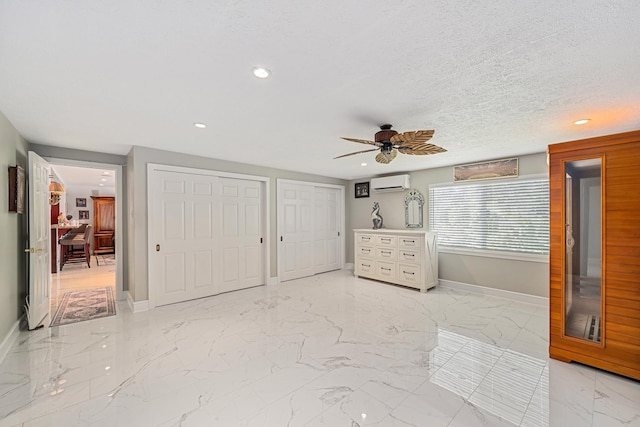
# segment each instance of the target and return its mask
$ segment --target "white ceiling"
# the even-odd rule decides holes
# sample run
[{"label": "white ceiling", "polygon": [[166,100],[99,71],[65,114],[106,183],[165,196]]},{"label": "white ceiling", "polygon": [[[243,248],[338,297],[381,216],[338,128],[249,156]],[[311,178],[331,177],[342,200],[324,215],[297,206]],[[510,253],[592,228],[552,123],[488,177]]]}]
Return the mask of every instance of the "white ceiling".
[{"label": "white ceiling", "polygon": [[98,169],[75,166],[61,165],[52,165],[55,175],[60,178],[64,185],[68,187],[91,187],[98,190],[109,190],[113,191],[115,188],[115,170],[105,169]]},{"label": "white ceiling", "polygon": [[[42,1],[4,0],[0,3],[0,109],[27,140],[37,143],[126,155],[132,144],[348,179],[390,172],[414,170],[544,151],[549,143],[640,129],[640,4],[639,0],[517,1],[311,1],[111,0]],[[338,139],[344,136],[371,140],[379,124],[389,122],[399,131],[435,129],[433,142],[449,152],[431,156],[399,156],[389,165],[374,164],[375,152],[334,160],[335,156],[370,147]],[[270,68],[273,77],[261,81],[250,73],[255,65]],[[579,128],[572,122],[585,116],[593,121]],[[194,121],[209,124],[204,130],[194,128]]]}]

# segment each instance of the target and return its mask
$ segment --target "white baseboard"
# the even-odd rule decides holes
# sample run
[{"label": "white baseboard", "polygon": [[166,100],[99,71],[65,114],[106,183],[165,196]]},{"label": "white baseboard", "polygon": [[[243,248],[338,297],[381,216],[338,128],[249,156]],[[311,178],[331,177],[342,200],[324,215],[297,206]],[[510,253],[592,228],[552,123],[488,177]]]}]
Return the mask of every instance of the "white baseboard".
[{"label": "white baseboard", "polygon": [[550,300],[546,297],[543,297],[527,294],[492,288],[448,280],[439,279],[439,285],[445,288],[460,290],[512,300],[542,306],[548,306]]},{"label": "white baseboard", "polygon": [[24,317],[24,313],[14,324],[6,336],[0,344],[0,364],[3,362],[11,347],[16,340],[20,332],[20,325]]},{"label": "white baseboard", "polygon": [[343,269],[346,270],[352,270],[353,272],[354,268],[354,263],[345,263]]},{"label": "white baseboard", "polygon": [[147,311],[149,310],[149,304],[148,300],[140,301],[134,301],[129,291],[125,291],[126,299],[129,307],[132,312],[135,313]]},{"label": "white baseboard", "polygon": [[280,283],[279,279],[276,275],[275,277],[272,277],[268,278],[267,283],[267,285],[276,285]]}]

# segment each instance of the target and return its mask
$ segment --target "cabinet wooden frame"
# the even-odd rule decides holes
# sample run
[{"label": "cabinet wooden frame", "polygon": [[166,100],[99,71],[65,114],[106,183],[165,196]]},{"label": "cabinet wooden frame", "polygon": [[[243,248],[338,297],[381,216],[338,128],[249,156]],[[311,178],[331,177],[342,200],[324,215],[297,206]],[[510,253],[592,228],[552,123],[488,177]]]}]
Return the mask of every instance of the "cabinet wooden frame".
[{"label": "cabinet wooden frame", "polygon": [[[640,180],[640,131],[625,133],[551,145],[548,149],[549,160],[550,210],[550,322],[549,353],[551,358],[567,362],[575,361],[640,380],[640,270],[635,266],[640,265],[640,194],[637,190],[637,184]],[[567,233],[566,190],[566,166],[569,162],[601,158],[601,284],[600,319],[602,331],[599,343],[567,335],[565,321],[567,257],[566,250]]]}]

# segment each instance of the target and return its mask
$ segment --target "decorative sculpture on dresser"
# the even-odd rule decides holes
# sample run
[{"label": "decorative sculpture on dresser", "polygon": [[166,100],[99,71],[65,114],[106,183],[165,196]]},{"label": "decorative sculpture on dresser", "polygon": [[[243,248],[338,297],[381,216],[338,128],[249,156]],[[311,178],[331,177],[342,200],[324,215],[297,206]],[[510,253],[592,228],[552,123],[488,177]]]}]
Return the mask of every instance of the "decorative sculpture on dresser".
[{"label": "decorative sculpture on dresser", "polygon": [[374,230],[381,229],[383,226],[383,219],[381,215],[379,214],[380,208],[378,202],[374,202],[373,207],[373,209],[371,215],[373,223],[373,228]]}]

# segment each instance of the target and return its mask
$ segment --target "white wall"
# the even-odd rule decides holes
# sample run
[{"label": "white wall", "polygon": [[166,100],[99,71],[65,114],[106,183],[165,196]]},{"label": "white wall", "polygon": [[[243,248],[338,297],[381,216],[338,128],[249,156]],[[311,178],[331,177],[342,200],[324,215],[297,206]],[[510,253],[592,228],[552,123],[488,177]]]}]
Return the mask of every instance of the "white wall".
[{"label": "white wall", "polygon": [[[441,279],[465,283],[547,297],[549,268],[548,262],[539,262],[521,261],[446,253],[441,253],[439,259],[439,274]],[[349,182],[347,194],[347,230],[358,228],[372,228],[371,215],[373,201],[379,202],[384,222],[386,228],[404,229],[404,198],[407,192],[385,193],[370,192],[370,198],[354,199],[354,184],[358,182],[366,182],[370,179],[360,179]],[[452,166],[410,172],[411,187],[421,192],[425,199],[423,228],[428,230],[428,188],[430,184],[453,182]],[[519,176],[549,174],[546,162],[546,152],[519,157]],[[347,241],[346,248],[347,262],[353,262],[353,233],[347,232]]]},{"label": "white wall", "polygon": [[[115,187],[104,187],[77,185],[66,185],[66,208],[65,215],[70,214],[73,216],[73,220],[78,220],[79,223],[94,224],[93,200],[90,196],[111,196],[115,197]],[[80,219],[79,212],[81,210],[89,211],[89,220],[84,220]],[[78,207],[76,201],[77,198],[84,198],[86,201],[86,207]]]},{"label": "white wall", "polygon": [[23,252],[26,246],[27,230],[27,213],[20,214],[8,211],[8,166],[21,165],[25,170],[25,175],[28,175],[27,158],[28,144],[21,136],[4,115],[0,111],[0,273],[0,343],[3,341],[23,312],[22,306],[24,302],[27,290],[27,262],[27,255]]}]

